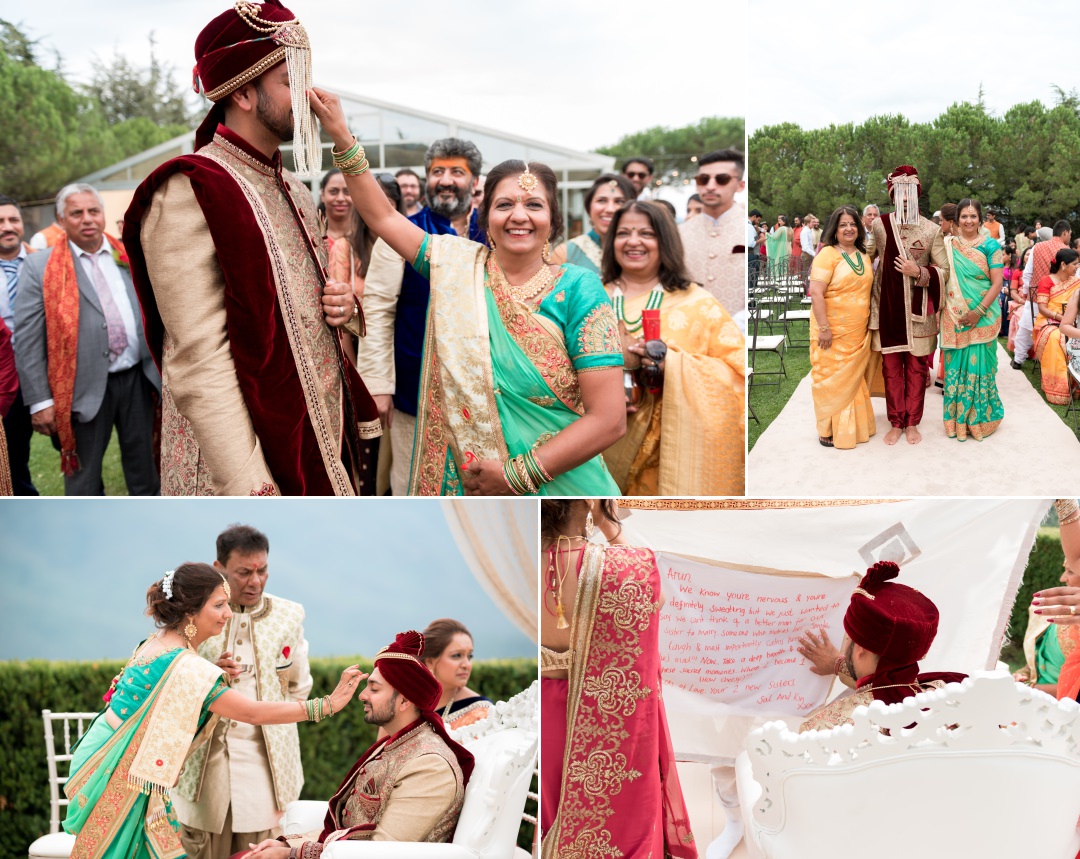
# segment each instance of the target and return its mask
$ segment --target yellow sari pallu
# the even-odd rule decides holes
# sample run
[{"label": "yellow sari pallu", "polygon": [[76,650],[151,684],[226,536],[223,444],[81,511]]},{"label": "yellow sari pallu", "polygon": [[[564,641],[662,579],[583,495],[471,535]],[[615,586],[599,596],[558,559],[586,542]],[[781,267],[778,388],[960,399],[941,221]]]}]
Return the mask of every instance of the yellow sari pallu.
[{"label": "yellow sari pallu", "polygon": [[[852,258],[854,270],[837,247],[827,246],[815,257],[809,280],[825,283],[825,312],[833,337],[830,348],[826,350],[818,346],[819,329],[816,317],[811,312],[809,353],[811,362],[812,390],[818,437],[832,438],[834,448],[852,449],[859,443],[867,442],[876,431],[876,424],[868,381],[871,369],[878,368],[880,361],[872,364],[871,336],[867,326],[873,277],[870,258],[857,251]],[[863,271],[856,275],[861,258]]]}]

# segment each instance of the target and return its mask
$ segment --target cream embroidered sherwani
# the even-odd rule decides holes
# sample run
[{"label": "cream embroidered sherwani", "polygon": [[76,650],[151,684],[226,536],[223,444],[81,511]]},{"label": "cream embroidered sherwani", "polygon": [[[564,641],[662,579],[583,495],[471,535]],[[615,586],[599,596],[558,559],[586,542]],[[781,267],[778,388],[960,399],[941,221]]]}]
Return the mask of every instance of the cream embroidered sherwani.
[{"label": "cream embroidered sherwani", "polygon": [[[337,829],[327,837],[325,844],[340,839],[407,842],[448,842],[453,835],[464,800],[464,779],[454,752],[426,721],[422,721],[414,728],[385,744],[352,775],[329,802]],[[289,839],[291,843],[304,842],[301,856],[305,859],[316,859],[324,845],[317,842],[320,830]],[[353,827],[363,827],[350,832]]]},{"label": "cream embroidered sherwani", "polygon": [[[684,248],[685,260],[690,278],[699,284],[718,299],[728,313],[733,316],[746,308],[746,211],[743,205],[736,203],[716,220],[704,213],[681,224],[679,229]],[[741,252],[733,252],[738,247],[743,248]]]},{"label": "cream embroidered sherwani", "polygon": [[887,353],[896,352],[909,352],[917,357],[931,355],[936,347],[938,328],[938,312],[930,312],[927,303],[928,269],[937,268],[942,297],[949,272],[949,263],[942,233],[939,227],[926,217],[920,217],[919,224],[905,227],[892,226],[893,218],[888,218],[898,246],[902,243],[906,257],[924,269],[921,278],[902,276],[904,286],[902,298],[905,314],[906,337],[900,337],[894,342],[883,342],[881,328],[886,325],[880,317],[882,299],[883,277],[887,266],[892,266],[895,258],[886,252],[887,240],[885,218],[876,218],[866,238],[867,253],[871,260],[877,262],[871,294],[869,326],[872,335],[871,346],[874,351]]},{"label": "cream embroidered sherwani", "polygon": [[[256,433],[239,378],[228,327],[226,283],[214,238],[188,176],[178,171],[157,187],[142,222],[141,241],[158,311],[165,328],[162,351],[161,495],[262,495],[283,493],[264,456],[264,444]],[[354,495],[350,476],[342,460],[343,393],[334,332],[324,322],[318,266],[326,267],[326,248],[309,190],[284,170],[279,181],[273,167],[251,156],[219,135],[197,154],[226,169],[243,191],[266,242],[276,281],[272,281],[304,401],[330,489],[324,494]],[[380,436],[378,421],[367,421],[359,427],[363,439]],[[270,337],[269,321],[249,312],[251,326],[264,327]]]},{"label": "cream embroidered sherwani", "polygon": [[[223,719],[209,742],[190,756],[173,797],[179,819],[186,827],[220,834],[227,814],[231,810],[232,832],[256,832],[275,829],[286,805],[299,798],[303,777],[296,724],[255,726]],[[265,594],[255,607],[232,606],[233,616],[222,633],[204,642],[199,651],[204,658],[214,663],[228,649],[243,669],[231,688],[256,700],[280,702],[305,699],[313,686],[308,663],[308,646],[303,633],[304,610],[300,604]]]}]

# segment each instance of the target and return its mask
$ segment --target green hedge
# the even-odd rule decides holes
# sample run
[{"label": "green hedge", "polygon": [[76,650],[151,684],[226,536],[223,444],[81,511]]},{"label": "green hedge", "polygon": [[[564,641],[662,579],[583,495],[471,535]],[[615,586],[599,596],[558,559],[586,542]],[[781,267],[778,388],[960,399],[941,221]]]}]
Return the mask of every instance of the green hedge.
[{"label": "green hedge", "polygon": [[[0,736],[4,752],[0,756],[0,857],[26,857],[26,848],[49,828],[48,780],[41,712],[44,708],[59,712],[99,711],[103,706],[101,697],[124,662],[51,662],[36,660],[27,662],[0,662],[0,688],[5,696],[0,713]],[[304,799],[328,800],[354,762],[375,741],[376,729],[363,721],[363,708],[355,701],[345,711],[324,723],[300,725],[301,750],[305,773]],[[536,660],[519,659],[476,662],[469,687],[493,700],[504,700],[526,688],[537,676]],[[336,686],[341,670],[355,662],[368,672],[372,662],[364,658],[312,659],[313,695],[327,694]],[[521,845],[531,850],[532,826],[522,829]]]}]

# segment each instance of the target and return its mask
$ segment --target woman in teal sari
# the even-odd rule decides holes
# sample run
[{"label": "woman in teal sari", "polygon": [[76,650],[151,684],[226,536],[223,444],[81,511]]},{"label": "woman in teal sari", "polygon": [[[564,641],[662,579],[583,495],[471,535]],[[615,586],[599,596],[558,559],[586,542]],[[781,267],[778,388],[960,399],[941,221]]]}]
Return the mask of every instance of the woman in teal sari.
[{"label": "woman in teal sari", "polygon": [[[456,236],[430,236],[389,205],[348,127],[337,96],[315,88],[310,95],[311,107],[335,145],[335,164],[345,173],[352,201],[370,228],[431,283],[409,494],[432,495],[476,494],[611,495],[620,494],[600,455],[625,433],[625,397],[622,385],[622,349],[613,309],[598,276],[579,267],[548,264],[548,246],[562,231],[555,174],[545,165],[506,161],[489,171],[478,220],[493,247],[489,248]],[[340,324],[352,315],[352,297],[328,283],[323,299],[328,323]]]},{"label": "woman in teal sari", "polygon": [[966,198],[957,205],[959,234],[945,239],[951,266],[941,319],[941,345],[945,358],[944,403],[943,419],[948,437],[963,441],[969,436],[981,440],[992,433],[1001,422],[1004,412],[996,385],[997,359],[997,341],[1001,311],[998,299],[1002,286],[1003,256],[1001,247],[995,240],[981,236],[982,209],[978,200]]},{"label": "woman in teal sari", "polygon": [[789,259],[791,251],[792,229],[788,226],[787,215],[777,215],[777,223],[770,232],[766,240],[767,258],[767,267],[772,276],[770,279],[775,280],[787,275]]},{"label": "woman in teal sari", "polygon": [[626,203],[636,200],[635,188],[625,176],[607,173],[600,176],[586,193],[584,200],[585,211],[588,215],[591,228],[588,232],[569,240],[555,249],[551,255],[551,263],[556,264],[568,263],[585,268],[599,275],[601,270],[602,250],[604,239],[616,212]]},{"label": "woman in teal sari", "polygon": [[176,783],[187,755],[210,735],[219,717],[255,724],[283,724],[325,718],[347,705],[364,676],[355,665],[346,670],[332,696],[305,702],[258,702],[231,690],[221,668],[199,657],[195,650],[201,642],[221,632],[230,616],[228,586],[221,575],[206,564],[183,564],[147,589],[147,610],[161,631],[142,643],[104,697],[107,704],[73,749],[70,774],[64,790],[69,802],[64,830],[77,836],[71,855],[75,859],[179,859],[185,855],[168,791]]}]

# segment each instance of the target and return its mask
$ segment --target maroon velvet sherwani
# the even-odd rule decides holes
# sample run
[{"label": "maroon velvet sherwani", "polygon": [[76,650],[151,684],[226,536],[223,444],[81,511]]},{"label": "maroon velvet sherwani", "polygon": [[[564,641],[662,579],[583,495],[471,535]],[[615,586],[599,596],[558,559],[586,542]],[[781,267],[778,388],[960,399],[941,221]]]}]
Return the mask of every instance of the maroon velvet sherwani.
[{"label": "maroon velvet sherwani", "polygon": [[326,249],[309,190],[281,167],[280,153],[268,159],[222,124],[210,142],[193,154],[175,158],[153,172],[138,189],[126,217],[124,234],[151,350],[163,374],[162,495],[352,494],[373,492],[372,442],[380,433],[376,406],[355,371],[343,358],[337,333],[325,324],[320,300],[326,277]]},{"label": "maroon velvet sherwani", "polygon": [[[938,327],[937,316],[942,292],[948,279],[949,266],[941,229],[923,216],[916,225],[895,224],[895,214],[889,213],[875,220],[867,236],[867,250],[872,259],[878,259],[871,296],[869,327],[872,335],[872,349],[881,352],[888,418],[892,426],[902,428],[918,425],[922,416],[929,357],[934,352]],[[910,259],[921,267],[918,278],[901,274],[894,266],[898,258]]]}]

